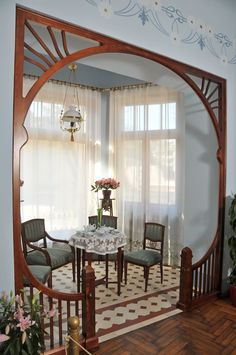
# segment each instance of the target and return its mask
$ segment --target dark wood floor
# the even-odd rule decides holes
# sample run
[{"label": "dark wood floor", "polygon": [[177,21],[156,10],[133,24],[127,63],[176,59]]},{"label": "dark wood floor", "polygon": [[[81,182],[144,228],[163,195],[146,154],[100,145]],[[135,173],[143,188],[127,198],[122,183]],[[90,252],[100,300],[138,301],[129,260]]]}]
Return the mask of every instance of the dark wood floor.
[{"label": "dark wood floor", "polygon": [[209,355],[236,355],[236,308],[232,306],[228,300],[223,300],[219,299],[190,312],[184,312],[170,318],[118,337],[100,344],[99,350],[93,352],[94,355],[149,355],[147,354],[170,355],[174,354],[183,355],[190,355],[194,354]]}]

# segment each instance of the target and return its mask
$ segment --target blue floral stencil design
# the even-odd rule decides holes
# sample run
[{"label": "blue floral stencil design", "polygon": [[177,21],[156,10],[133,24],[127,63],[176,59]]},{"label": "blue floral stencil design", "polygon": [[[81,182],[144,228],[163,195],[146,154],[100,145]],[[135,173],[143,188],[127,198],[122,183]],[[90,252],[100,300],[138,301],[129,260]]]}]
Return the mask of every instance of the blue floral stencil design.
[{"label": "blue floral stencil design", "polygon": [[98,9],[100,15],[109,18],[112,16],[129,17],[136,17],[143,27],[144,25],[150,24],[157,30],[164,35],[170,38],[172,42],[198,46],[201,51],[207,50],[214,56],[224,63],[236,64],[236,44],[225,33],[215,33],[211,27],[204,23],[202,21],[191,16],[185,16],[182,11],[171,5],[169,6],[164,6],[163,0],[123,0],[119,1],[107,0],[84,0]]}]

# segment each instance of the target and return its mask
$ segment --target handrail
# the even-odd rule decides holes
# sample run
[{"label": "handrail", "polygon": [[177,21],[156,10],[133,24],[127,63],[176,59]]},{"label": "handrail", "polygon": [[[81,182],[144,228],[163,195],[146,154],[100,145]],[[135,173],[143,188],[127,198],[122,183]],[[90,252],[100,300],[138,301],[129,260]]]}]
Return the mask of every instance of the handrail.
[{"label": "handrail", "polygon": [[219,235],[218,229],[217,229],[214,239],[208,250],[202,257],[202,258],[192,265],[193,268],[199,267],[210,255],[212,252],[212,251],[217,245],[219,241],[218,239]]},{"label": "handrail", "polygon": [[[66,319],[70,318],[73,312],[75,316],[81,315],[82,319],[82,330],[81,343],[88,349],[93,349],[98,347],[98,339],[96,335],[95,324],[95,278],[94,269],[88,265],[83,268],[82,277],[82,293],[67,293],[56,291],[47,287],[36,279],[30,271],[24,259],[23,260],[23,273],[22,277],[27,277],[32,293],[32,288],[36,288],[40,291],[39,300],[43,310],[45,307],[50,310],[56,307],[58,311],[57,319],[58,325],[58,340],[56,343],[54,337],[54,327],[53,325],[55,320],[51,318],[47,324],[42,324],[43,327],[49,327],[50,346],[51,350],[56,345],[62,345],[63,339],[63,332],[62,328],[63,322],[63,304],[64,306],[64,312],[66,312]],[[79,306],[79,302],[83,305]]]},{"label": "handrail", "polygon": [[24,258],[23,259],[23,275],[26,276],[29,282],[32,286],[36,288],[44,294],[50,297],[60,299],[58,300],[78,301],[82,301],[85,297],[83,293],[66,293],[51,289],[46,286],[39,281],[31,272]]},{"label": "handrail", "polygon": [[184,310],[188,310],[200,303],[216,296],[219,292],[219,279],[220,273],[218,260],[219,246],[220,241],[219,237],[219,233],[217,229],[215,237],[210,247],[204,256],[198,261],[194,264],[192,264],[192,251],[190,248],[186,247],[182,250],[181,255],[180,284],[179,302],[177,302],[177,307]]}]

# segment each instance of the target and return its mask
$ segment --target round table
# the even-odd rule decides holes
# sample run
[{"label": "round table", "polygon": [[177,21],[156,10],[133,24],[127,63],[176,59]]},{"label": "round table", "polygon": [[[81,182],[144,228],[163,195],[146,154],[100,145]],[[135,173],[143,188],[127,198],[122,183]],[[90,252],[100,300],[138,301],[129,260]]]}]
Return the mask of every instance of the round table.
[{"label": "round table", "polygon": [[71,237],[69,241],[70,245],[77,249],[77,284],[78,292],[80,292],[80,280],[81,250],[83,251],[82,264],[84,267],[85,263],[85,252],[86,254],[89,265],[91,265],[91,259],[92,253],[100,255],[105,255],[106,265],[106,273],[105,277],[99,280],[96,280],[96,285],[100,284],[105,282],[106,286],[108,286],[108,254],[117,254],[117,292],[119,296],[120,294],[121,275],[122,269],[122,247],[126,245],[126,236],[120,231],[111,227],[101,227],[96,229],[92,226],[86,226],[84,231],[78,231],[73,235]]}]

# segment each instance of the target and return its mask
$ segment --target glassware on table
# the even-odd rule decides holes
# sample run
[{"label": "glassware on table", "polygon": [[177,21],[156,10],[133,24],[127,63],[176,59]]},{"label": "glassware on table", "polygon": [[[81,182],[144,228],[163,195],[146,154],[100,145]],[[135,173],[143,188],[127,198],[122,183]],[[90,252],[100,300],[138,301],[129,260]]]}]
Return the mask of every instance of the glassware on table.
[{"label": "glassware on table", "polygon": [[94,232],[96,230],[96,226],[94,223],[93,225],[89,224],[90,225],[84,225],[84,231],[87,232]]}]

